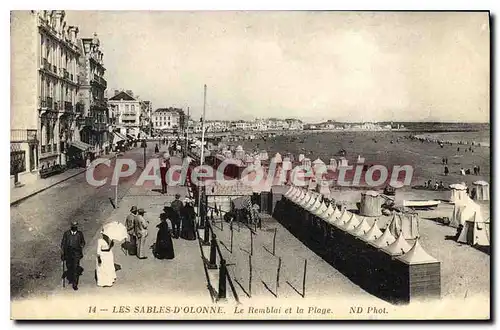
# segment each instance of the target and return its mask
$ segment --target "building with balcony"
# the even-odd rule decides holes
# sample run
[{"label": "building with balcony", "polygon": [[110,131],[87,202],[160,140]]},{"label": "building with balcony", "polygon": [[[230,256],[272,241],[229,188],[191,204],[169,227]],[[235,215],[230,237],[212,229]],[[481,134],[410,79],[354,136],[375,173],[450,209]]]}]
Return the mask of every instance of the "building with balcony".
[{"label": "building with balcony", "polygon": [[84,143],[90,146],[90,151],[97,155],[109,152],[111,147],[113,136],[112,131],[109,129],[111,117],[108,108],[106,96],[107,83],[104,77],[106,71],[103,60],[104,55],[101,49],[100,41],[95,32],[92,38],[80,38],[79,45],[82,55],[79,62],[79,76],[80,86],[78,97],[79,109],[77,119],[77,129],[76,140]]},{"label": "building with balcony", "polygon": [[153,113],[152,118],[153,128],[157,130],[163,130],[172,132],[175,131],[181,131],[184,127],[185,115],[183,110],[179,108],[174,108],[170,107],[168,108],[159,108]]},{"label": "building with balcony", "polygon": [[38,179],[38,170],[57,164],[65,164],[67,159],[65,153],[67,143],[71,141],[75,123],[75,111],[79,86],[77,77],[79,57],[82,55],[77,44],[79,28],[68,24],[65,19],[65,11],[60,10],[12,11],[11,16],[11,51],[13,55],[11,61],[11,175],[16,173],[22,183]]},{"label": "building with balcony", "polygon": [[115,108],[116,126],[115,130],[124,135],[127,134],[134,137],[139,137],[141,130],[141,115],[142,107],[141,102],[138,97],[134,96],[133,92],[129,90],[125,91],[114,90],[114,97],[109,98],[108,103],[109,105]]},{"label": "building with balcony", "polygon": [[141,130],[148,134],[149,136],[151,133],[153,124],[152,123],[152,105],[151,101],[141,101]]}]

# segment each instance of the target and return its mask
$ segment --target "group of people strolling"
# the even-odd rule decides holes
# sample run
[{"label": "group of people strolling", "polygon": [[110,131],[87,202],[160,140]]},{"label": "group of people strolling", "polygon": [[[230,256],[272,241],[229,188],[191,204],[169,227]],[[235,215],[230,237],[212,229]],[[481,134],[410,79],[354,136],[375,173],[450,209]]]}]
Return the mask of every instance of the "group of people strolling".
[{"label": "group of people strolling", "polygon": [[[163,211],[160,215],[160,223],[156,226],[158,230],[156,241],[153,245],[153,255],[158,259],[174,259],[175,255],[172,238],[176,239],[181,238],[187,240],[196,240],[194,200],[186,198],[183,203],[180,199],[180,194],[175,194],[175,200],[168,206],[164,206]],[[78,290],[79,278],[83,270],[80,266],[80,261],[83,256],[83,249],[86,245],[83,233],[79,230],[77,222],[72,222],[70,229],[64,233],[61,243],[61,258],[65,267],[64,276],[72,286],[74,290]],[[128,255],[134,255],[141,259],[146,259],[147,246],[146,241],[148,234],[149,221],[145,217],[145,210],[133,205],[125,221],[128,237],[125,245]],[[113,251],[114,241],[101,229],[101,237],[97,240],[96,263],[96,282],[99,287],[111,287],[117,279]]]}]

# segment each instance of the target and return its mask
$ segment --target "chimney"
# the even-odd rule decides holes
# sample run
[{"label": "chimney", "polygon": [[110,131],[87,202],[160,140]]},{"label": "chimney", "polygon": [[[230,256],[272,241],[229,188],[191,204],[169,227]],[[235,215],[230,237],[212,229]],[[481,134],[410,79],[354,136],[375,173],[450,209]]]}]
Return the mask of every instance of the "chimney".
[{"label": "chimney", "polygon": [[118,95],[120,92],[119,90],[114,90],[114,96]]},{"label": "chimney", "polygon": [[61,27],[62,19],[63,21],[65,15],[64,11],[60,10],[56,10],[54,13],[55,25],[55,29],[59,34],[60,32]]}]

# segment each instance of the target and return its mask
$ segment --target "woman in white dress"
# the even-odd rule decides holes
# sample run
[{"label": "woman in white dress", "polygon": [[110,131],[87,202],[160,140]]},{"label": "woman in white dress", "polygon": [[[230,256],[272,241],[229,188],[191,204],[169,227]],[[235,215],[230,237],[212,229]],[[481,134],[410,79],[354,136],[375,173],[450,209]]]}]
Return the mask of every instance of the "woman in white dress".
[{"label": "woman in white dress", "polygon": [[114,262],[114,257],[112,249],[114,244],[112,240],[110,240],[108,236],[101,232],[102,237],[98,239],[97,248],[96,272],[97,280],[97,285],[101,287],[108,287],[112,286],[116,279],[116,272]]}]

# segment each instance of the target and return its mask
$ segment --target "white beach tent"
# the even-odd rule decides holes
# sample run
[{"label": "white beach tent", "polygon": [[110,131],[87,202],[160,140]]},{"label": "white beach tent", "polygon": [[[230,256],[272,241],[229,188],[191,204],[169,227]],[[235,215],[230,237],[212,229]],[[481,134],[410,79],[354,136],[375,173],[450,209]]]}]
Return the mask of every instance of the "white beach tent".
[{"label": "white beach tent", "polygon": [[350,231],[360,224],[360,221],[357,216],[353,213],[351,213],[351,217],[349,221],[338,227],[345,230],[346,231]]},{"label": "white beach tent", "polygon": [[418,264],[437,263],[438,261],[437,259],[431,256],[424,250],[420,244],[418,237],[414,243],[410,250],[404,254],[396,258],[409,265],[414,264]]},{"label": "white beach tent", "polygon": [[325,203],[326,202],[322,201],[319,207],[315,210],[314,209],[314,214],[318,216],[318,217],[322,217],[321,216],[328,208]]},{"label": "white beach tent", "polygon": [[394,242],[383,249],[386,252],[392,256],[401,255],[402,255],[408,252],[411,248],[410,244],[408,243],[402,234],[400,234]]},{"label": "white beach tent", "polygon": [[332,204],[330,203],[327,208],[320,216],[322,219],[326,221],[333,213],[334,212],[334,208]]},{"label": "white beach tent", "polygon": [[318,205],[319,205],[319,198],[317,196],[313,195],[313,197],[310,202],[306,205],[305,209],[309,211],[313,211],[311,210]]},{"label": "white beach tent", "polygon": [[305,155],[303,154],[299,154],[298,160],[301,164],[302,162],[305,158]]},{"label": "white beach tent", "polygon": [[359,225],[354,228],[351,232],[353,235],[358,236],[364,236],[371,228],[367,221],[365,220],[367,219],[363,217],[363,219],[359,224]]},{"label": "white beach tent", "polygon": [[318,196],[317,195],[313,203],[308,206],[310,207],[306,208],[311,212],[314,213],[314,212],[321,204],[321,198]]},{"label": "white beach tent", "polygon": [[259,155],[259,159],[262,161],[267,161],[269,159],[268,152],[264,150],[263,150],[261,151],[260,151]]},{"label": "white beach tent", "polygon": [[419,236],[419,218],[417,214],[403,213],[394,213],[393,217],[387,229],[391,232],[392,235],[396,237],[402,234],[405,239],[414,239]]},{"label": "white beach tent", "polygon": [[373,241],[372,243],[375,247],[379,248],[383,248],[388,246],[394,242],[396,241],[396,239],[391,233],[388,229],[386,229],[381,236]]},{"label": "white beach tent", "polygon": [[276,153],[272,160],[273,162],[278,163],[282,163],[283,161],[282,157],[280,153]]},{"label": "white beach tent", "polygon": [[452,227],[457,228],[461,225],[465,225],[465,222],[473,220],[475,214],[478,214],[478,220],[481,220],[481,206],[469,198],[466,199],[459,204],[455,204],[454,210],[453,211],[453,215],[449,225]]},{"label": "white beach tent", "polygon": [[476,190],[475,200],[490,200],[490,190],[489,185],[486,181],[480,180],[478,181],[473,182],[473,184]]},{"label": "white beach tent", "polygon": [[321,180],[317,186],[316,187],[316,191],[322,195],[328,197],[330,196],[331,192],[329,186],[329,184],[327,180]]},{"label": "white beach tent", "polygon": [[333,213],[331,217],[332,219],[332,216],[334,221],[333,224],[340,228],[342,227],[351,219],[352,213],[346,210],[345,209],[339,217],[335,217]]},{"label": "white beach tent", "polygon": [[382,236],[383,233],[382,232],[380,229],[377,224],[377,220],[376,219],[373,223],[373,224],[366,234],[360,237],[367,242],[374,241]]},{"label": "white beach tent", "polygon": [[289,157],[285,157],[283,160],[282,165],[283,170],[290,171],[288,170],[292,170],[293,166],[291,161]]},{"label": "white beach tent", "polygon": [[465,221],[457,241],[461,243],[465,243],[471,245],[490,246],[489,223],[485,222],[480,212],[474,212],[473,217]]},{"label": "white beach tent", "polygon": [[335,158],[331,158],[328,166],[328,169],[333,170],[333,171],[337,169],[337,162]]},{"label": "white beach tent", "polygon": [[453,203],[459,203],[466,198],[467,194],[466,192],[467,188],[464,184],[453,184],[449,186],[451,190],[450,202]]},{"label": "white beach tent", "polygon": [[339,160],[338,168],[339,167],[346,167],[348,166],[348,162],[346,158],[345,157],[341,157]]}]

